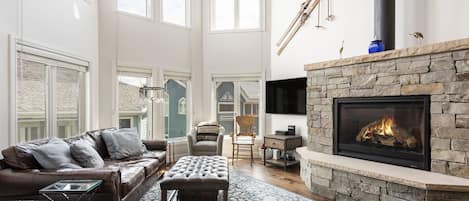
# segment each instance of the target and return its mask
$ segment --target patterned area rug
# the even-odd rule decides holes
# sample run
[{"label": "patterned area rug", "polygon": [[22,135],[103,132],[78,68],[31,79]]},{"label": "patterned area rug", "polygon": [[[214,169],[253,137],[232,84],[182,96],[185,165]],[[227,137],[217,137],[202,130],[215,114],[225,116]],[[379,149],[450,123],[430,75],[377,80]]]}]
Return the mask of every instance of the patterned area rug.
[{"label": "patterned area rug", "polygon": [[[251,177],[247,176],[241,175],[235,171],[230,170],[230,185],[228,197],[229,197],[229,201],[313,201],[309,199],[302,196],[280,188],[266,183]],[[160,201],[160,189],[158,183],[150,189],[142,198],[140,201]],[[175,201],[176,197],[172,200]]]}]

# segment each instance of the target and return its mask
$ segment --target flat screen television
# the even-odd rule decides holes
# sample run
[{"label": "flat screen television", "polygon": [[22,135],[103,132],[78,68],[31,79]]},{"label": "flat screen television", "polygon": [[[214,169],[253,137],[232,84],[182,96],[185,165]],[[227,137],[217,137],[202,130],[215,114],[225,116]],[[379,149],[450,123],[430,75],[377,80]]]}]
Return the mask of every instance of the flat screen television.
[{"label": "flat screen television", "polygon": [[266,112],[272,114],[293,114],[302,115],[306,114],[306,88],[307,78],[297,78],[293,79],[268,81],[266,83]]}]

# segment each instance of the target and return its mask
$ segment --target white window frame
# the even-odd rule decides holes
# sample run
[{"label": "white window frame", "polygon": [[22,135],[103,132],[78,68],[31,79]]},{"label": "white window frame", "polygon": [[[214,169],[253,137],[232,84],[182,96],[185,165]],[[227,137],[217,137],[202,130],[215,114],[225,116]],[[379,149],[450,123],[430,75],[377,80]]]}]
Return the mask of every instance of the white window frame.
[{"label": "white window frame", "polygon": [[187,102],[185,97],[181,97],[178,101],[178,114],[181,115],[187,115]]},{"label": "white window frame", "polygon": [[164,117],[169,117],[169,101],[170,101],[169,99],[169,95],[165,90],[164,94],[164,98],[163,96],[164,100]]},{"label": "white window frame", "polygon": [[[228,114],[235,113],[235,109],[234,102],[218,102],[217,109],[217,113],[222,114]],[[233,110],[231,111],[221,111],[220,109],[222,105],[231,105],[233,106]]]},{"label": "white window frame", "polygon": [[[122,75],[123,76],[129,76],[145,78],[149,79],[150,85],[155,82],[153,81],[155,80],[153,71],[151,68],[141,67],[134,67],[126,65],[121,65],[117,67],[115,75],[115,87],[114,89],[115,93],[115,98],[114,114],[115,120],[114,120],[116,127],[119,127],[120,114],[119,113],[119,106],[120,102],[119,97],[119,81],[118,77]],[[148,122],[149,124],[147,129],[148,135],[146,136],[149,140],[155,137],[153,133],[154,128],[152,126],[152,121],[154,121],[154,117],[155,113],[154,111],[156,108],[154,109],[147,112],[149,113]],[[131,122],[133,127],[134,124],[133,119]],[[157,127],[157,125],[153,126]],[[156,103],[155,106],[156,107]]]},{"label": "white window frame", "polygon": [[164,0],[160,0],[160,22],[163,24],[165,24],[182,28],[185,28],[190,29],[192,25],[191,20],[191,10],[192,6],[191,4],[191,0],[185,0],[185,9],[186,7],[185,14],[185,25],[182,25],[170,22],[164,20],[163,1]]},{"label": "white window frame", "polygon": [[229,29],[219,30],[214,29],[215,25],[215,5],[216,0],[210,0],[210,11],[209,20],[210,22],[209,33],[213,33],[215,34],[220,33],[224,33],[245,32],[260,32],[265,31],[265,18],[266,20],[265,13],[265,8],[266,4],[265,0],[260,0],[260,24],[259,28],[249,29],[240,28],[239,25],[239,12],[240,14],[239,5],[239,0],[234,0],[235,5],[234,18],[235,22],[234,23],[234,27],[233,29]]},{"label": "white window frame", "polygon": [[[12,35],[9,35],[9,66],[10,72],[9,77],[10,89],[9,93],[10,97],[9,104],[10,105],[9,116],[10,121],[9,130],[10,134],[8,139],[9,145],[14,145],[18,143],[17,116],[17,107],[16,103],[17,95],[17,59],[19,54],[33,55],[37,59],[45,58],[49,64],[46,64],[46,68],[54,67],[45,72],[49,75],[47,76],[52,76],[49,80],[53,79],[49,86],[49,93],[55,89],[55,75],[57,66],[63,68],[63,67],[83,72],[84,78],[80,84],[86,88],[80,96],[78,116],[79,120],[78,125],[79,133],[89,130],[90,118],[90,73],[91,60],[86,58],[81,57],[59,50],[53,49],[41,44],[20,39]],[[57,130],[57,113],[55,105],[55,96],[51,98],[47,96],[47,106],[46,112],[47,138],[58,137]],[[50,96],[54,96],[53,92]]]},{"label": "white window frame", "polygon": [[[244,103],[243,106],[243,111],[244,109],[243,113],[254,116],[258,116],[258,114],[255,114],[254,111],[254,106],[257,105],[255,106],[259,107],[259,104],[251,103]],[[250,105],[251,109],[250,107],[250,112],[248,113],[246,113],[246,106],[249,105]]]},{"label": "white window frame", "polygon": [[[218,106],[216,99],[217,82],[232,82],[235,84],[234,89],[234,109],[233,113],[238,116],[237,112],[241,111],[239,98],[235,94],[239,93],[240,87],[239,82],[248,81],[255,81],[259,82],[259,93],[258,115],[257,113],[259,130],[258,136],[265,136],[265,105],[264,107],[265,101],[265,80],[261,73],[249,73],[247,74],[211,74],[212,79],[211,102],[211,119],[217,119]],[[237,128],[237,124],[234,119],[234,125],[235,133]]]},{"label": "white window frame", "polygon": [[120,0],[116,0],[116,9],[117,13],[125,15],[132,17],[136,17],[145,19],[152,20],[154,19],[154,1],[156,0],[146,0],[146,14],[145,16],[133,13],[132,13],[122,10],[119,9],[119,5],[118,1]]},{"label": "white window frame", "polygon": [[133,118],[129,117],[119,117],[119,123],[120,125],[120,120],[130,120],[130,128],[133,128],[134,124],[134,122]]},{"label": "white window frame", "polygon": [[[163,73],[163,85],[165,84],[167,80],[171,79],[178,80],[184,80],[186,83],[186,131],[188,132],[191,130],[192,126],[193,115],[192,104],[192,86],[191,73],[187,72],[170,71],[166,70]],[[161,125],[162,125],[166,126],[164,120],[165,115],[161,115]],[[180,139],[178,138],[172,138],[170,139],[184,140],[185,138],[185,137]],[[163,132],[165,130],[164,126],[163,128]]]}]

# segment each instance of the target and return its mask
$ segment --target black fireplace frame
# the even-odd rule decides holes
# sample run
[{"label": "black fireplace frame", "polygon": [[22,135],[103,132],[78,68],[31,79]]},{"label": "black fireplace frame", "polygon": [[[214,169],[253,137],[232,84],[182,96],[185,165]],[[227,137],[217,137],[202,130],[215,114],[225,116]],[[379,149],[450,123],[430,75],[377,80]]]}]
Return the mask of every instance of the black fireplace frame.
[{"label": "black fireplace frame", "polygon": [[[370,97],[356,97],[338,98],[334,98],[333,103],[333,154],[338,155],[356,158],[385,163],[420,169],[430,171],[431,155],[430,145],[431,133],[430,121],[431,119],[430,106],[431,100],[430,96],[424,95],[419,95],[417,96],[392,96]],[[422,103],[424,108],[424,124],[425,130],[423,134],[424,135],[423,150],[423,156],[419,158],[417,162],[409,158],[401,159],[396,157],[392,158],[370,154],[366,154],[362,153],[339,149],[339,119],[340,113],[339,106],[340,104],[355,103],[404,103],[406,102],[410,103],[415,102]],[[376,149],[370,148],[369,151],[377,151]]]}]

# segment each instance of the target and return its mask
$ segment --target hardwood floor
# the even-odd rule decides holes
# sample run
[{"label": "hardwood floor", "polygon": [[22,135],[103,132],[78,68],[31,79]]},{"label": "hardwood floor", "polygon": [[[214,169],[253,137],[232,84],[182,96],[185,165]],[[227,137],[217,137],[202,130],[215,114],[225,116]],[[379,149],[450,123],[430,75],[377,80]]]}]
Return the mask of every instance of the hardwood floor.
[{"label": "hardwood floor", "polygon": [[[273,185],[287,190],[301,195],[308,198],[318,201],[329,201],[329,200],[316,195],[310,192],[301,179],[299,171],[299,166],[291,167],[285,172],[282,167],[278,167],[270,165],[264,166],[261,160],[257,159],[251,167],[249,159],[240,159],[234,161],[233,169],[234,169],[241,174],[253,177],[260,180]],[[233,164],[230,158],[230,166]]]}]

